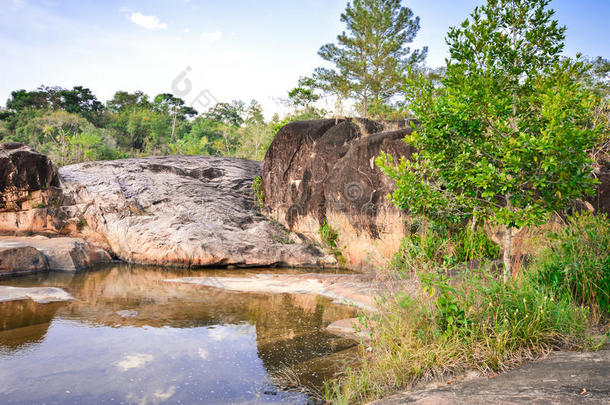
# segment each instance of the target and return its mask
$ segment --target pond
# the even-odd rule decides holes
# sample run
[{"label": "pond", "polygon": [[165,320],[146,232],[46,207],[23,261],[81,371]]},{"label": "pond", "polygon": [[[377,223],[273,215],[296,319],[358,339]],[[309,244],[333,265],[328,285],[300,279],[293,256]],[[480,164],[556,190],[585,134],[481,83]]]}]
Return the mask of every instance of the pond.
[{"label": "pond", "polygon": [[83,273],[52,273],[0,280],[0,284],[23,287],[50,286],[63,288],[77,299],[67,303],[37,304],[30,300],[0,303],[0,403],[5,404],[95,404],[114,403],[139,404],[312,403],[316,392],[323,392],[323,380],[354,359],[355,342],[326,333],[326,326],[336,320],[352,317],[356,314],[352,308],[334,304],[324,297],[301,294],[256,294],[232,292],[214,288],[166,282],[162,280],[187,276],[239,276],[280,270],[258,270],[190,271],[115,264]]}]

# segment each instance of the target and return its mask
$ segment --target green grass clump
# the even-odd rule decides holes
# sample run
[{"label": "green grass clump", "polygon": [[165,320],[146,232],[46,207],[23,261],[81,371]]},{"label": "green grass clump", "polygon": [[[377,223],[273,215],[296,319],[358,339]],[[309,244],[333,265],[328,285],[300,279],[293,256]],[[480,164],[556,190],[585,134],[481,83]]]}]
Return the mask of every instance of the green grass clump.
[{"label": "green grass clump", "polygon": [[263,209],[264,205],[265,195],[262,184],[262,177],[260,176],[256,176],[253,180],[252,188],[253,188],[254,197],[254,201],[256,205],[259,209]]},{"label": "green grass clump", "polygon": [[345,265],[345,259],[342,253],[337,244],[339,236],[337,230],[327,223],[326,219],[324,219],[318,231],[319,236],[322,243],[335,257],[341,265]]},{"label": "green grass clump", "polygon": [[548,288],[558,297],[565,297],[580,305],[589,308],[595,321],[602,321],[610,318],[610,224],[606,215],[577,214],[568,220],[568,224],[558,233],[551,235],[551,246],[541,253],[535,262],[536,274],[538,283]]}]

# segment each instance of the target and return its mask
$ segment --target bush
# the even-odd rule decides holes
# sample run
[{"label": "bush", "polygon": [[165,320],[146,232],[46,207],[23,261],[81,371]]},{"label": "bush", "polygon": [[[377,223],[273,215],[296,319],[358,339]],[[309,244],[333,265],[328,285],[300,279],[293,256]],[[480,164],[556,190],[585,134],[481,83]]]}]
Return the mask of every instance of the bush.
[{"label": "bush", "polygon": [[400,248],[390,264],[393,270],[401,272],[406,270],[413,272],[432,267],[447,267],[474,260],[497,259],[500,252],[499,246],[489,238],[484,230],[480,226],[474,229],[457,227],[451,228],[446,225],[432,223],[424,227],[419,220],[415,219],[407,224],[408,234],[403,238]]},{"label": "bush", "polygon": [[594,216],[590,214],[577,214],[568,220],[568,225],[558,233],[551,235],[551,246],[540,254],[534,265],[537,272],[537,281],[542,285],[551,289],[555,297],[567,297],[574,302],[589,308],[595,321],[610,318],[610,223],[605,215]]}]

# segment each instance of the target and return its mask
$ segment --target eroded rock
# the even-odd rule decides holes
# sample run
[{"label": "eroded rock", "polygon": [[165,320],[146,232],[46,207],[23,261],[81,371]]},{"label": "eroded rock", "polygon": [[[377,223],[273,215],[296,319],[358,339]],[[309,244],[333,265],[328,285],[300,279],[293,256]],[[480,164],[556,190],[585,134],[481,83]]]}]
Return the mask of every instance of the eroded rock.
[{"label": "eroded rock", "polygon": [[48,204],[54,195],[54,186],[58,185],[56,168],[48,157],[21,143],[5,143],[0,145],[0,211],[18,211]]},{"label": "eroded rock", "polygon": [[265,194],[265,203],[271,211],[271,215],[286,226],[314,240],[319,240],[318,230],[324,220],[339,232],[338,246],[342,249],[349,267],[372,267],[381,263],[397,250],[403,233],[402,214],[385,198],[392,190],[393,184],[376,166],[374,160],[382,150],[397,158],[411,155],[414,150],[402,140],[411,128],[393,129],[376,122],[364,120],[319,120],[290,123],[281,129],[267,152],[263,170],[263,183]]},{"label": "eroded rock", "polygon": [[166,156],[79,164],[61,168],[59,173],[64,196],[64,206],[72,218],[80,218],[77,233],[87,240],[105,248],[124,261],[135,263],[183,266],[209,266],[218,265],[263,266],[283,265],[294,266],[324,266],[336,263],[333,257],[311,245],[303,243],[287,243],[287,233],[282,227],[262,216],[253,202],[252,181],[261,171],[261,163],[241,159],[197,156]]}]

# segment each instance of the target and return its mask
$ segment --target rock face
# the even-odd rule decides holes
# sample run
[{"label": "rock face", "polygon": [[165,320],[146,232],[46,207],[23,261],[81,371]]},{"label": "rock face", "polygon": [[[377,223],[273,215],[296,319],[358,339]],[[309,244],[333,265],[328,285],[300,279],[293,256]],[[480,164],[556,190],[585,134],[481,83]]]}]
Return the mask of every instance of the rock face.
[{"label": "rock face", "polygon": [[286,226],[310,238],[318,239],[318,231],[323,219],[339,232],[339,243],[349,267],[371,267],[379,264],[397,249],[403,234],[402,215],[385,197],[393,189],[393,184],[376,166],[374,160],[382,150],[396,157],[409,156],[415,151],[402,140],[412,129],[403,127],[389,131],[382,124],[365,120],[337,120],[333,119],[290,123],[281,129],[267,152],[263,170],[263,182],[266,206],[271,210],[271,215]]},{"label": "rock face", "polygon": [[[326,266],[336,264],[336,259],[321,250],[288,233],[282,226],[263,217],[253,202],[251,186],[253,178],[261,173],[261,163],[238,159],[195,156],[174,156],[87,163],[61,168],[58,172],[46,157],[21,144],[5,144],[0,147],[0,192],[0,234],[15,236],[44,235],[53,237],[64,236],[83,238],[88,243],[106,250],[119,259],[135,263],[184,266],[206,266],[223,265],[256,266],[284,265],[293,266]],[[59,250],[58,257],[69,261],[57,262],[44,251],[50,269],[78,269],[92,250],[89,246],[67,247],[58,243],[50,249]],[[19,267],[34,268],[33,262],[28,266],[24,261]]]},{"label": "rock face", "polygon": [[277,265],[304,266],[333,265],[334,259],[315,247],[302,243],[288,243],[286,231],[261,215],[253,202],[251,180],[261,172],[260,163],[241,159],[195,156],[168,156],[103,162],[85,163],[61,168],[59,172],[64,196],[62,206],[72,220],[79,218],[76,232],[89,241],[110,251],[119,258],[128,262],[165,265],[188,266],[237,265],[244,266],[264,266]]},{"label": "rock face", "polygon": [[0,145],[0,211],[18,211],[47,203],[53,196],[55,190],[54,186],[58,186],[57,177],[57,172],[52,162],[47,157],[20,143],[6,143]]}]

